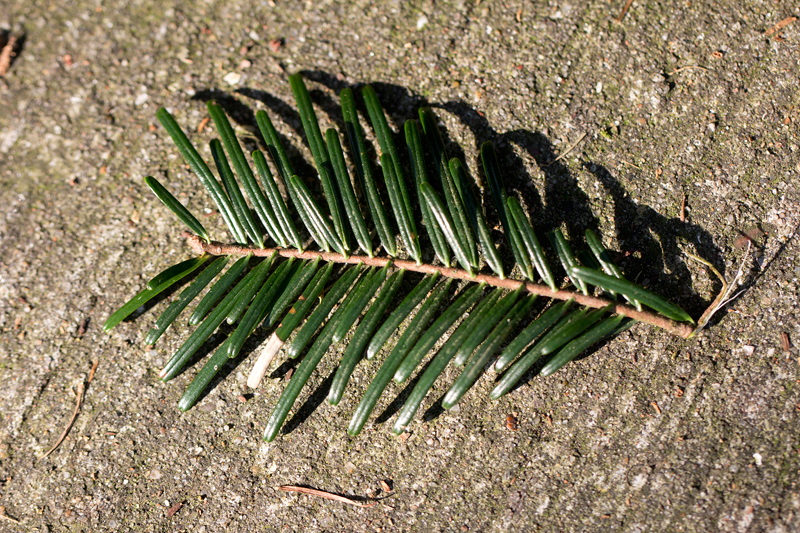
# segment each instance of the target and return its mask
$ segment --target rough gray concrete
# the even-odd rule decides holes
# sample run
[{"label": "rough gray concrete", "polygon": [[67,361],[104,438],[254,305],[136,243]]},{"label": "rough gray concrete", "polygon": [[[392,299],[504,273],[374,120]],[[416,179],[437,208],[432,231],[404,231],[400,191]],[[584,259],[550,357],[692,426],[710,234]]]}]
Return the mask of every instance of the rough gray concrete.
[{"label": "rough gray concrete", "polygon": [[[798,210],[799,21],[768,37],[766,30],[793,13],[786,2],[634,2],[621,24],[615,21],[624,2],[305,2],[126,2],[6,0],[0,8],[0,28],[26,29],[25,47],[0,86],[0,502],[0,531],[762,531],[800,530],[798,351],[783,352],[781,332],[798,341]],[[199,212],[209,204],[155,119],[156,107],[167,105],[204,145],[214,128],[196,134],[209,96],[224,101],[246,134],[250,112],[266,107],[303,158],[286,72],[306,71],[322,116],[334,109],[335,92],[347,84],[375,83],[397,125],[425,101],[437,107],[450,139],[477,172],[476,146],[494,139],[512,187],[523,196],[540,231],[562,225],[573,237],[585,227],[598,227],[625,257],[625,270],[698,315],[720,288],[705,270],[680,255],[683,249],[702,254],[731,276],[742,256],[740,231],[752,231],[759,246],[747,269],[747,291],[697,340],[683,341],[641,324],[549,379],[533,379],[497,403],[485,398],[492,381],[485,377],[457,409],[411,426],[407,441],[390,436],[388,422],[371,423],[361,437],[349,438],[343,429],[376,364],[360,364],[345,400],[335,409],[313,398],[291,431],[267,446],[259,436],[285,381],[277,376],[240,402],[249,361],[235,368],[192,411],[181,415],[175,404],[197,369],[197,364],[168,385],[157,380],[158,370],[190,329],[178,327],[150,351],[141,342],[164,303],[105,335],[98,326],[152,274],[188,255],[176,220],[145,190],[143,175],[165,177],[171,189]],[[370,510],[273,490],[280,484],[300,484],[359,497],[382,495],[379,480],[391,480],[394,494]],[[58,438],[74,409],[74,390],[96,360],[100,363],[70,437],[48,459],[36,461]],[[334,368],[330,357],[300,401],[305,402]],[[545,167],[584,133],[586,137],[566,158]],[[506,416],[518,412],[519,429],[506,430]],[[427,410],[446,389],[442,383],[423,406]],[[382,412],[401,388],[391,390],[377,412]],[[686,195],[686,222],[678,219]]]}]

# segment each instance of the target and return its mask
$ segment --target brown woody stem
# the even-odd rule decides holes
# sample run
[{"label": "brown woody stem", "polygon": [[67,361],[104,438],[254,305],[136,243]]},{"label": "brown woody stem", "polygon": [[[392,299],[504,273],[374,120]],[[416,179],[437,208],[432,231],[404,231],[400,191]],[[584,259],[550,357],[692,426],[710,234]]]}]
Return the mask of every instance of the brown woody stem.
[{"label": "brown woody stem", "polygon": [[656,326],[683,338],[689,338],[695,330],[690,324],[678,322],[649,311],[638,311],[634,308],[607,299],[590,296],[577,292],[565,290],[554,291],[545,285],[482,274],[472,275],[464,270],[428,264],[418,264],[412,261],[383,257],[372,257],[352,255],[346,257],[338,253],[276,248],[250,248],[234,244],[226,244],[214,241],[207,243],[198,236],[184,233],[191,248],[199,254],[206,253],[212,255],[242,255],[249,254],[266,258],[276,252],[280,257],[310,260],[320,258],[325,261],[346,264],[362,263],[368,266],[383,267],[390,263],[397,268],[424,274],[438,273],[446,277],[484,283],[509,290],[515,290],[524,285],[529,293],[560,300],[572,299],[584,306],[594,308],[603,308],[611,304],[615,306],[614,312],[642,322]]}]

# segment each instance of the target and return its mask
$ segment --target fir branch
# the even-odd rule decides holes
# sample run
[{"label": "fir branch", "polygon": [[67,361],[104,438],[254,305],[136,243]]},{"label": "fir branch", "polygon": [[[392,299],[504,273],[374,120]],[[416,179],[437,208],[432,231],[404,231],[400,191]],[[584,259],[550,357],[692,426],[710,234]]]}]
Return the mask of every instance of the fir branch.
[{"label": "fir branch", "polygon": [[[495,209],[523,280],[508,279],[464,164],[446,154],[435,116],[429,109],[419,111],[424,137],[414,119],[405,122],[406,144],[411,157],[416,196],[422,217],[416,221],[406,176],[384,112],[373,89],[367,85],[361,92],[380,150],[379,155],[390,212],[386,210],[373,174],[351,89],[342,90],[342,112],[358,176],[377,235],[387,256],[375,257],[369,228],[355,194],[337,130],[329,128],[323,136],[302,77],[294,75],[290,79],[326,201],[320,204],[304,181],[294,172],[278,134],[264,110],[255,115],[278,173],[274,176],[262,151],[253,152],[254,174],[222,108],[210,103],[209,111],[223,140],[211,140],[211,149],[224,189],[173,117],[163,108],[156,114],[186,160],[213,197],[237,244],[211,241],[201,223],[154,178],[146,178],[147,185],[194,233],[183,233],[198,256],[167,268],[110,317],[103,328],[111,329],[145,303],[190,274],[215,255],[220,257],[204,270],[158,320],[146,340],[152,343],[220,272],[231,255],[240,258],[213,284],[188,321],[197,327],[161,371],[164,381],[173,378],[224,320],[239,325],[199,371],[178,404],[183,411],[193,406],[228,359],[235,358],[258,325],[274,330],[247,383],[257,387],[274,356],[303,321],[286,352],[293,358],[308,350],[272,412],[263,437],[274,440],[304,386],[333,343],[343,340],[362,316],[341,359],[327,400],[337,404],[360,357],[373,358],[406,320],[410,319],[364,394],[347,429],[357,435],[391,380],[405,382],[452,325],[467,314],[421,375],[393,430],[402,432],[450,360],[463,370],[444,398],[443,407],[450,408],[475,384],[487,365],[518,327],[523,328],[501,352],[494,369],[504,374],[490,395],[493,400],[506,393],[542,356],[547,358],[544,375],[554,372],[600,339],[615,335],[639,320],[686,339],[697,333],[730,294],[726,289],[697,325],[686,312],[660,296],[624,279],[597,235],[587,230],[586,237],[592,254],[580,252],[580,262],[559,229],[548,235],[575,290],[559,290],[535,231],[518,198],[507,194],[492,142],[481,144],[481,158]],[[425,275],[384,320],[407,270]],[[426,231],[438,264],[422,264],[418,221]],[[322,250],[303,250],[290,206],[305,230]],[[525,325],[537,296],[560,301]],[[398,260],[394,225],[410,259]],[[427,152],[431,152],[437,180],[429,181]],[[326,285],[336,264],[345,266],[330,287]],[[476,273],[482,258],[493,273]],[[352,236],[366,255],[353,255]],[[467,282],[451,296],[454,279]],[[279,248],[263,248],[267,235]],[[269,258],[258,262],[245,274],[253,257]],[[463,269],[451,268],[451,252]],[[616,302],[616,295],[624,296],[631,306]],[[280,184],[286,188],[288,203],[281,196]],[[397,269],[387,281],[389,266]],[[542,283],[532,282],[536,270]],[[607,298],[594,296],[602,289]]]}]

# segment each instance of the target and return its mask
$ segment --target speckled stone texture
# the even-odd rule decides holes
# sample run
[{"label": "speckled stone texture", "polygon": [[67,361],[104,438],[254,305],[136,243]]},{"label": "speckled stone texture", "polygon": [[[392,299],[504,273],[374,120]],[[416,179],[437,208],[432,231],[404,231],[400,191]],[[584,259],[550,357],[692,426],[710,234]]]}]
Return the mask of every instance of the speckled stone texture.
[{"label": "speckled stone texture", "polygon": [[[24,47],[0,85],[0,502],[0,531],[330,531],[626,531],[800,531],[798,350],[783,351],[781,333],[800,343],[798,319],[800,160],[798,156],[800,21],[767,36],[768,29],[793,14],[790,1],[635,1],[619,23],[623,1],[288,2],[4,1],[0,7],[0,28],[25,33]],[[310,155],[299,132],[287,75],[303,71],[323,125],[339,123],[336,92],[345,86],[373,82],[396,128],[424,102],[437,108],[449,145],[481,179],[476,148],[493,139],[510,188],[521,196],[539,233],[560,226],[574,240],[588,227],[602,231],[625,271],[698,316],[721,287],[705,268],[682,255],[683,250],[701,254],[731,277],[743,256],[741,232],[749,232],[757,245],[746,267],[746,291],[696,340],[685,341],[640,324],[548,379],[532,378],[496,403],[486,398],[494,376],[485,376],[455,409],[441,414],[435,404],[456,375],[451,369],[424,404],[404,441],[388,431],[403,387],[390,388],[361,437],[347,437],[346,422],[379,362],[361,363],[340,406],[323,402],[341,345],[333,348],[290,416],[289,431],[267,445],[259,437],[285,382],[286,364],[253,392],[244,387],[252,356],[230,366],[196,408],[182,415],[175,404],[200,366],[197,362],[168,385],[157,380],[158,371],[191,328],[177,324],[153,349],[141,346],[145,335],[169,298],[105,335],[99,325],[153,274],[189,255],[178,221],[145,189],[143,175],[156,175],[221,237],[221,223],[154,116],[159,105],[170,108],[205,154],[214,126],[199,131],[208,98],[223,103],[252,150],[253,111],[269,109],[304,177],[311,177]],[[392,495],[368,510],[274,489],[281,484],[298,484],[356,497],[386,496],[379,481],[391,479]],[[76,388],[96,360],[99,364],[69,438],[48,459],[36,461],[56,441],[74,410]],[[548,165],[585,133],[585,138],[559,162]],[[517,431],[506,429],[507,416],[517,412]]]}]

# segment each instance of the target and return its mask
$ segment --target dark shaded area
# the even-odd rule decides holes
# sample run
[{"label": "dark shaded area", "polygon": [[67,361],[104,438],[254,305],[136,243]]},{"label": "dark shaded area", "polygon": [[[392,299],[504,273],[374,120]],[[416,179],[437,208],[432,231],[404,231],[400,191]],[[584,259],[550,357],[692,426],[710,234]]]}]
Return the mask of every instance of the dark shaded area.
[{"label": "dark shaded area", "polygon": [[293,372],[299,364],[301,360],[300,356],[293,358],[288,358],[272,372],[269,376],[270,379],[277,379],[284,378],[291,371]]},{"label": "dark shaded area", "polygon": [[[725,264],[721,249],[714,244],[712,236],[702,228],[689,222],[682,222],[678,219],[665,217],[648,206],[637,205],[621,185],[604,166],[584,161],[584,168],[593,174],[614,202],[614,220],[617,239],[624,257],[619,263],[625,272],[638,273],[652,281],[658,280],[655,285],[667,288],[666,293],[679,295],[675,299],[692,314],[699,315],[709,303],[690,297],[689,291],[692,276],[682,251],[682,245],[693,244],[698,255],[713,264],[721,273],[725,274]],[[716,294],[721,288],[721,284],[715,279],[713,289]]]},{"label": "dark shaded area", "polygon": [[445,410],[443,406],[443,401],[446,393],[444,393],[424,412],[422,416],[422,421],[429,422],[435,419],[444,414]]},{"label": "dark shaded area", "polygon": [[284,424],[281,433],[285,435],[292,432],[298,427],[324,402],[328,395],[336,373],[334,369],[326,378],[295,412],[294,416]]},{"label": "dark shaded area", "polygon": [[398,393],[395,398],[375,419],[375,423],[382,424],[389,421],[403,406],[413,390],[432,361],[431,358],[423,367],[418,370],[412,379],[407,381],[403,390]]},{"label": "dark shaded area", "polygon": [[[560,349],[552,353],[541,357],[531,365],[531,366],[509,390],[506,394],[511,394],[522,387],[527,385],[533,380],[538,377],[540,372],[547,364],[560,353]],[[573,363],[590,357],[599,351],[615,338],[618,335],[612,335],[600,340],[579,354],[566,364],[562,369]],[[558,379],[557,375],[561,370],[550,376],[540,378],[543,379]],[[495,384],[502,379],[502,374],[495,380]],[[524,356],[526,350],[519,355]],[[512,362],[507,368],[513,366]],[[438,401],[441,403],[443,397]],[[515,361],[520,358],[519,356]]]},{"label": "dark shaded area", "polygon": [[[187,361],[174,377],[180,376],[215,352],[224,341],[228,338],[235,328],[228,326],[224,324],[210,336]],[[213,387],[210,385],[198,399],[198,403]]]}]

